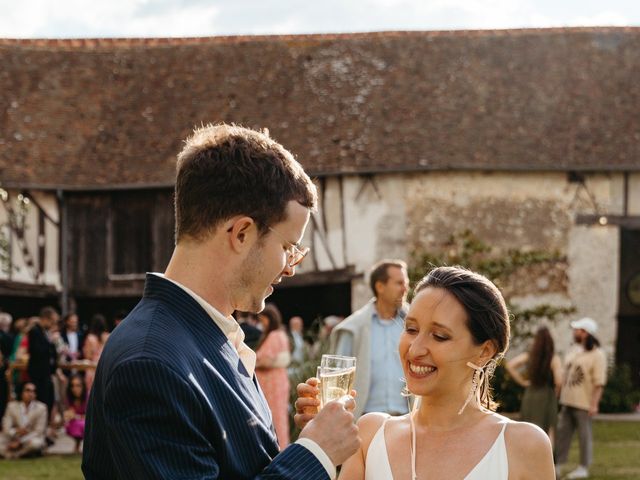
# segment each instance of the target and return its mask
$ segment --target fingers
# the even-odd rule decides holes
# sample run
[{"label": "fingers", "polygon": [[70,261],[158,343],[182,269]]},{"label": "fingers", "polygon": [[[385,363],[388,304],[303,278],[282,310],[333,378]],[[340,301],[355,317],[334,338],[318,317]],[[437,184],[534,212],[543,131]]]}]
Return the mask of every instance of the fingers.
[{"label": "fingers", "polygon": [[339,400],[343,405],[346,411],[353,412],[356,406],[356,404],[355,399],[351,396],[344,396]]},{"label": "fingers", "polygon": [[308,414],[314,414],[318,412],[318,408],[320,404],[319,400],[315,397],[311,398],[307,397],[299,397],[294,404],[296,413],[301,414],[305,413]]},{"label": "fingers", "polygon": [[296,388],[297,393],[298,397],[315,397],[319,394],[319,389],[317,388],[318,380],[314,377],[309,379],[304,383],[299,383]]},{"label": "fingers", "polygon": [[299,429],[303,429],[309,422],[315,418],[315,414],[306,414],[302,413],[304,414],[298,414],[294,415],[294,422],[295,424]]},{"label": "fingers", "polygon": [[324,412],[325,409],[331,411],[330,415],[337,415],[341,417],[344,421],[349,423],[353,423],[353,416],[352,412],[355,407],[355,400],[351,397],[346,395],[338,399],[330,402],[324,405],[322,411]]}]

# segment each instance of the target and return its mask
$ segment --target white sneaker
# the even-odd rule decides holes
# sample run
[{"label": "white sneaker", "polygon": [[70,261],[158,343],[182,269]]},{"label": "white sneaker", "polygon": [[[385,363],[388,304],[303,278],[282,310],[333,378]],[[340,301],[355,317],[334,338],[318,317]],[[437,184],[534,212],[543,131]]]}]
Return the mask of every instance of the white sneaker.
[{"label": "white sneaker", "polygon": [[571,480],[576,479],[585,479],[589,477],[589,472],[587,468],[581,465],[574,470],[568,474],[566,478]]}]

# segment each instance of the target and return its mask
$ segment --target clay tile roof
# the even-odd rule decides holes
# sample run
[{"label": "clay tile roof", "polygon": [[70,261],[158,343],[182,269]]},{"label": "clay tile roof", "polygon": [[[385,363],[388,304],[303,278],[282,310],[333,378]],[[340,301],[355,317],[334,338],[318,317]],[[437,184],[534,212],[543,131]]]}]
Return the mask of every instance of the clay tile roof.
[{"label": "clay tile roof", "polygon": [[444,169],[509,170],[640,170],[640,28],[581,28],[573,29],[431,32],[396,32],[324,35],[149,39],[0,40],[0,183],[7,185],[78,188],[172,185],[176,156],[184,139],[196,124],[225,121],[252,127],[268,127],[272,136],[289,148],[313,175]]}]

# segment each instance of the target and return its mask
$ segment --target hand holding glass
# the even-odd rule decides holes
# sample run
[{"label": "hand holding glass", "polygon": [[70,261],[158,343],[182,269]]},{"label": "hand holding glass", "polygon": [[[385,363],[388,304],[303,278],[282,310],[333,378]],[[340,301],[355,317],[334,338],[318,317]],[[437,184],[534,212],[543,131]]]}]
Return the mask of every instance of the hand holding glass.
[{"label": "hand holding glass", "polygon": [[356,358],[336,355],[322,355],[321,364],[317,369],[317,376],[320,381],[320,409],[325,404],[333,400],[336,400],[350,394],[354,384],[356,365]]}]

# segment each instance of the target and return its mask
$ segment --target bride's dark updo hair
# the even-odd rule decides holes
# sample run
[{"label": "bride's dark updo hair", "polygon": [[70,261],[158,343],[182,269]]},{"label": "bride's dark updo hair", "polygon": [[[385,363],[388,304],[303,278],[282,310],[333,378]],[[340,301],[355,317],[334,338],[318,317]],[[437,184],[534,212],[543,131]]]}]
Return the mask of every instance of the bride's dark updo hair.
[{"label": "bride's dark updo hair", "polygon": [[509,314],[503,296],[497,287],[488,279],[482,275],[459,266],[446,266],[434,268],[416,285],[415,294],[428,287],[444,289],[455,297],[464,308],[467,314],[467,326],[476,345],[480,345],[488,340],[494,343],[496,350],[491,366],[485,366],[484,380],[478,389],[478,401],[481,406],[493,410],[496,406],[492,400],[489,385],[489,380],[497,361],[501,359],[508,348],[510,335]]}]

